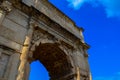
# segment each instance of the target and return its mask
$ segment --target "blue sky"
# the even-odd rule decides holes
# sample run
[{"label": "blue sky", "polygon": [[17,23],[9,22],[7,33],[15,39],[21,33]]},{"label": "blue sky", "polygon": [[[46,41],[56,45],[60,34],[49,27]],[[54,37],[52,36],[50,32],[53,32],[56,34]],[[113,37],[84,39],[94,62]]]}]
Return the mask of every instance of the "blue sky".
[{"label": "blue sky", "polygon": [[[120,41],[120,0],[48,0],[68,16],[75,22],[77,26],[83,27],[85,29],[84,34],[85,40],[89,45],[90,43],[91,47],[88,51],[89,57],[89,62],[93,80],[120,80]],[[44,78],[41,78],[45,76],[41,76],[45,71],[45,70],[40,67],[42,72],[42,69],[43,71],[43,73],[39,73],[38,74],[41,79],[38,80],[48,80]],[[31,66],[34,71],[35,66],[41,65],[37,62],[34,63],[33,62]],[[30,80],[36,80],[31,78],[30,78]],[[46,72],[45,75],[47,75]],[[31,74],[33,73],[32,71]]]}]

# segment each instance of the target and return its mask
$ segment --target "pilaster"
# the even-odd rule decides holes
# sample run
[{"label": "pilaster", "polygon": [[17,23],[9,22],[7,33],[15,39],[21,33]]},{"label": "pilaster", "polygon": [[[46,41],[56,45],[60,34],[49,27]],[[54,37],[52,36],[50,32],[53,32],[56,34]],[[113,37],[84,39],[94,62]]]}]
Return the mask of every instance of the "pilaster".
[{"label": "pilaster", "polygon": [[3,45],[0,45],[0,80],[15,80],[16,79],[17,71],[19,60],[20,54],[14,50],[10,48]]},{"label": "pilaster", "polygon": [[17,73],[18,69],[17,71],[19,62],[20,54],[16,53],[14,54],[10,57],[10,59],[8,63],[9,64],[7,69],[6,74],[7,74],[9,75],[5,75],[8,79],[9,80],[16,80]]}]

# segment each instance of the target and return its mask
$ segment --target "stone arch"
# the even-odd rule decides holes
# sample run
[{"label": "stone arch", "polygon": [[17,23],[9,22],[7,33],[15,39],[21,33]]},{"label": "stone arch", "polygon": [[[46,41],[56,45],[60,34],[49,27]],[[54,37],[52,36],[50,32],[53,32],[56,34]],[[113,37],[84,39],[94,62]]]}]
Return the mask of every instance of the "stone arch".
[{"label": "stone arch", "polygon": [[[61,68],[67,68],[67,70],[57,68],[63,72],[60,72],[61,76],[60,78],[58,77],[54,77],[54,75],[51,76],[53,76],[52,80],[57,78],[57,80],[82,80],[87,77],[89,78],[89,71],[90,73],[87,57],[88,59],[87,49],[90,47],[84,41],[84,39],[82,33],[83,29],[81,28],[77,28],[77,27],[73,21],[72,21],[66,16],[57,9],[46,0],[38,0],[38,7],[37,7],[33,5],[33,1],[23,0],[0,0],[0,11],[1,16],[0,21],[1,26],[0,33],[1,31],[0,40],[0,50],[0,57],[2,57],[1,61],[0,62],[4,63],[4,65],[7,65],[8,61],[5,55],[11,53],[11,49],[12,50],[13,56],[10,57],[10,64],[5,70],[6,70],[5,74],[4,73],[3,71],[0,74],[5,75],[7,75],[7,77],[1,77],[0,75],[0,79],[19,80],[28,80],[29,72],[29,63],[39,58],[42,59],[44,63],[44,57],[40,58],[41,56],[42,56],[41,54],[38,58],[34,55],[40,54],[38,53],[37,54],[37,50],[41,49],[41,45],[45,54],[49,52],[52,54],[50,58],[53,58],[53,61],[59,61],[56,63],[60,63],[58,55],[59,56],[60,56],[62,66],[59,67]],[[6,62],[5,63],[2,59],[5,57]],[[52,57],[56,54],[58,56],[56,57]],[[64,64],[68,66],[64,67]],[[13,65],[12,69],[9,69]],[[8,13],[11,11],[10,15]],[[63,56],[61,58],[60,54],[61,55]],[[3,70],[2,67],[0,70]],[[62,73],[63,73],[65,74],[63,76]],[[13,75],[13,71],[15,72]],[[48,52],[45,51],[46,49]],[[49,74],[52,74],[52,70],[51,73]],[[58,52],[58,53],[55,52],[59,51]],[[10,34],[7,33],[12,33]],[[45,62],[44,65],[46,64]],[[3,65],[1,66],[4,67]]]},{"label": "stone arch", "polygon": [[61,41],[60,41],[52,35],[45,31],[41,29],[38,28],[37,27],[35,31],[34,31],[31,43],[32,44],[30,48],[28,61],[31,63],[31,62],[36,60],[40,60],[40,61],[46,68],[49,72],[49,74],[51,78],[51,80],[68,80],[73,79],[75,74],[72,73],[74,72],[73,67],[74,65],[70,56],[69,57],[70,51],[68,51],[68,48],[71,48],[72,50],[72,47]]}]

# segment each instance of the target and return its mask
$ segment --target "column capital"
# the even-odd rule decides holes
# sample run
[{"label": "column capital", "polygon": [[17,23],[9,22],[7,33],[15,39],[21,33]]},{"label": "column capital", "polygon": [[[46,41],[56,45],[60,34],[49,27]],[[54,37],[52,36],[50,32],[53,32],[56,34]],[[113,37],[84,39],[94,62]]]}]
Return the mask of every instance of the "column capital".
[{"label": "column capital", "polygon": [[10,12],[12,9],[12,4],[11,3],[7,1],[3,1],[0,5],[0,12],[5,12],[6,14]]}]

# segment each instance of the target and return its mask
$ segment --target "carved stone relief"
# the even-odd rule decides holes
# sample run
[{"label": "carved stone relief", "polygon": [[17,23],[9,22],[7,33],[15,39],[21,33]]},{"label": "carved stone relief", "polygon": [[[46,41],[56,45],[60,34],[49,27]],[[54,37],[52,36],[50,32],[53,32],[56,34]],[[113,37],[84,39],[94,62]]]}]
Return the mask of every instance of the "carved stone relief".
[{"label": "carved stone relief", "polygon": [[39,45],[39,43],[54,43],[55,40],[54,36],[51,35],[44,31],[40,30],[35,30],[33,34],[32,43],[37,44],[35,45]]},{"label": "carved stone relief", "polygon": [[45,31],[40,29],[38,29],[34,30],[34,32],[32,38],[30,49],[29,53],[29,57],[32,58],[33,52],[38,45],[39,47],[39,44],[44,43],[53,43],[57,42],[57,39],[56,38]]}]

